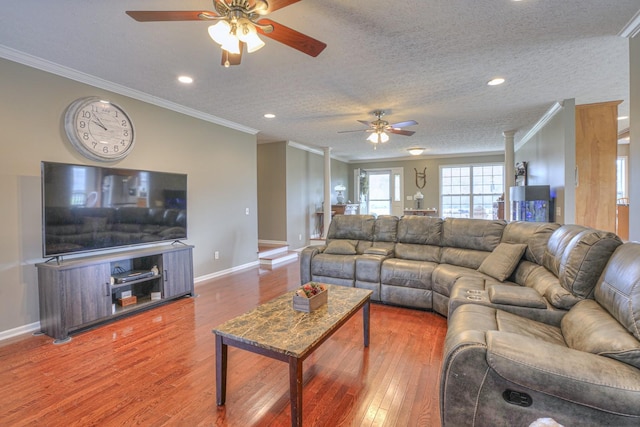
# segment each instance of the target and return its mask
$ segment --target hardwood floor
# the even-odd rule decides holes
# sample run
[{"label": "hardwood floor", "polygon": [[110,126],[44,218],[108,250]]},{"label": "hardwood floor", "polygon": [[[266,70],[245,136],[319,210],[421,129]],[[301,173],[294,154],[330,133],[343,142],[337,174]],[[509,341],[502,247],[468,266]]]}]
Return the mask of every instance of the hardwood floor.
[{"label": "hardwood floor", "polygon": [[[48,336],[24,336],[0,342],[0,426],[115,426],[126,425],[165,426],[290,426],[288,366],[284,363],[230,347],[226,406],[217,408],[215,400],[215,344],[211,328],[299,285],[298,263],[293,263],[270,270],[250,269],[201,284],[196,287],[198,298],[187,298],[74,335],[70,343],[55,346]],[[367,350],[362,345],[362,316],[356,315],[304,362],[303,419],[306,426],[440,426],[438,388],[446,319],[433,313],[375,304],[371,305],[371,344]]]}]

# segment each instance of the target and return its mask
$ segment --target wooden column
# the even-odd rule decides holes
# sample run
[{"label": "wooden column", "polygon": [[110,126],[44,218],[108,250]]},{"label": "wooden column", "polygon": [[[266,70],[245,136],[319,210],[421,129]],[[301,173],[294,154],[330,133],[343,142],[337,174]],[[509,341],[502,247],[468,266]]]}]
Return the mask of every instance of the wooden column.
[{"label": "wooden column", "polygon": [[617,148],[617,108],[621,101],[613,101],[593,104],[579,105],[575,107],[576,151],[576,194],[575,215],[576,223],[602,230],[615,232],[616,204],[616,170]]}]

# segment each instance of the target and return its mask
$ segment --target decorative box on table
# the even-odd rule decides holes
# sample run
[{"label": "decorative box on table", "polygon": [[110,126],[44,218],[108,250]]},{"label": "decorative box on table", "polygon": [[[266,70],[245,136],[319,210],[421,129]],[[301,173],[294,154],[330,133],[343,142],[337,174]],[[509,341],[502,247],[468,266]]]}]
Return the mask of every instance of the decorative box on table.
[{"label": "decorative box on table", "polygon": [[325,285],[314,282],[309,282],[298,289],[293,297],[293,308],[298,311],[309,312],[313,311],[327,303],[328,297],[328,290]]}]

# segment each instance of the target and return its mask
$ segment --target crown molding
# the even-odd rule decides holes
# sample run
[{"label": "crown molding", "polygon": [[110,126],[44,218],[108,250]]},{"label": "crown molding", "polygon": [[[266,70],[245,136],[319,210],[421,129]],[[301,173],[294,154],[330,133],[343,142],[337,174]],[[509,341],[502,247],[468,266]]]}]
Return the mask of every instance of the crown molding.
[{"label": "crown molding", "polygon": [[551,107],[540,119],[514,147],[515,151],[517,151],[521,148],[553,118],[558,112],[562,110],[563,106],[560,102],[555,102]]},{"label": "crown molding", "polygon": [[149,94],[90,75],[20,51],[19,51],[0,44],[0,57],[34,68],[98,88],[122,95],[160,107],[196,118],[205,121],[253,135],[257,134],[259,130],[255,129],[202,112]]},{"label": "crown molding", "polygon": [[640,34],[640,9],[622,29],[618,34],[618,36],[626,38],[632,38]]}]

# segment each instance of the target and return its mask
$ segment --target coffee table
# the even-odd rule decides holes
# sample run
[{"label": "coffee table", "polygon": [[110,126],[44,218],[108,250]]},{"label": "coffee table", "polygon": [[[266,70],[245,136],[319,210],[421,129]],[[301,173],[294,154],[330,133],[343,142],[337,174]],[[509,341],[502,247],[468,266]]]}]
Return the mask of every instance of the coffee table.
[{"label": "coffee table", "polygon": [[358,311],[362,308],[363,317],[364,347],[369,347],[370,298],[373,291],[364,289],[330,285],[326,285],[328,289],[328,300],[327,304],[310,313],[293,310],[292,303],[294,292],[289,292],[219,326],[212,330],[216,338],[216,383],[217,403],[220,407],[225,404],[226,396],[227,364],[227,349],[228,345],[289,363],[290,398],[292,426],[302,426],[302,405],[303,361],[317,348]]}]

